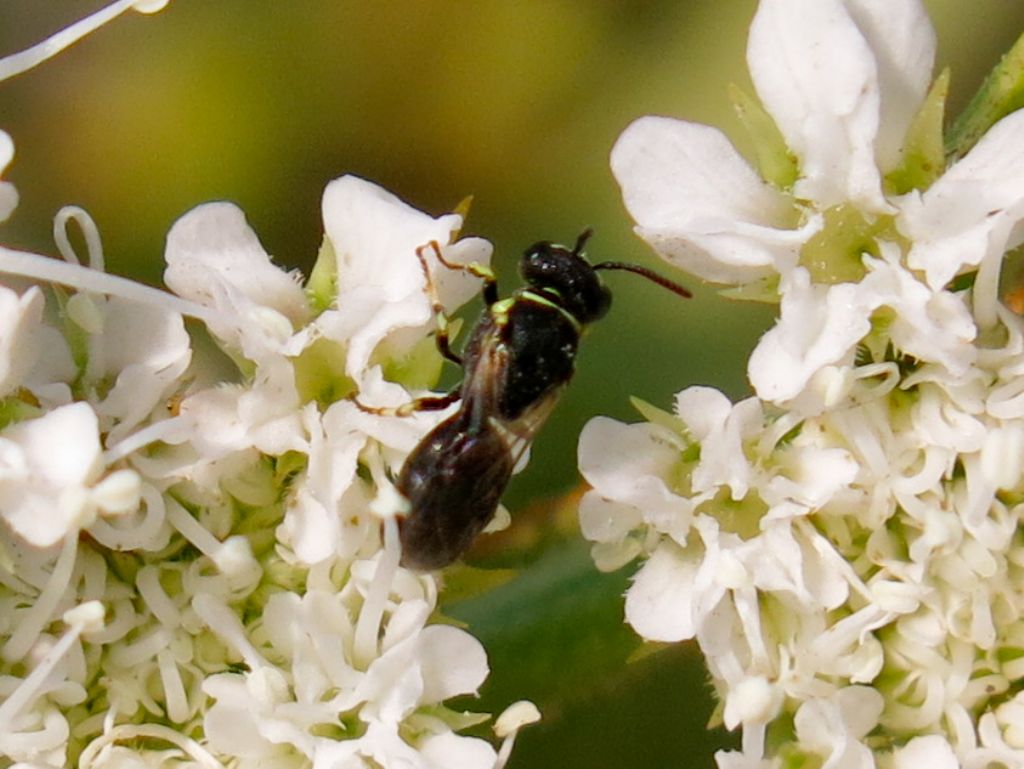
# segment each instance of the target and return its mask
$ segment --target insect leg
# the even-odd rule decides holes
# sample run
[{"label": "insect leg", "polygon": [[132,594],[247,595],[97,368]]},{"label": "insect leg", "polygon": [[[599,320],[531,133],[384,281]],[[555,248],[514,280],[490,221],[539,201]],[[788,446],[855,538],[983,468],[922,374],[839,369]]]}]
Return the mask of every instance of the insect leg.
[{"label": "insect leg", "polygon": [[461,393],[459,387],[441,396],[427,396],[416,398],[397,407],[377,407],[365,405],[356,398],[352,399],[359,409],[365,412],[383,416],[408,416],[418,411],[431,411],[444,409],[459,399]]},{"label": "insect leg", "polygon": [[428,245],[417,247],[416,252],[426,279],[426,288],[431,304],[437,328],[435,336],[436,346],[443,357],[461,366],[463,361],[460,356],[451,350],[449,332],[450,320],[437,292],[437,287],[430,272],[424,253],[425,248],[431,247],[439,261],[447,267],[447,262],[443,260],[439,244],[435,241],[431,241]]},{"label": "insect leg", "polygon": [[423,265],[424,271],[428,272],[425,258],[422,252],[429,248],[433,250],[435,256],[440,263],[449,269],[467,272],[483,281],[483,287],[482,292],[484,301],[487,306],[494,304],[498,299],[497,280],[492,270],[488,267],[476,262],[464,264],[450,262],[443,257],[438,241],[433,241],[417,249],[417,254]]}]

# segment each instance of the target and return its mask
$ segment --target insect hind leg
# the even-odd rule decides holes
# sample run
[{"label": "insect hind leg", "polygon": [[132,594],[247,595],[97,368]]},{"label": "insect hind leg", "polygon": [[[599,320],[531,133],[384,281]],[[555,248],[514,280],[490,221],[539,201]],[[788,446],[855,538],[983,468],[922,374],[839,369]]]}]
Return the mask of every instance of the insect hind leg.
[{"label": "insect hind leg", "polygon": [[405,417],[419,411],[433,411],[445,409],[460,398],[460,389],[455,389],[441,396],[426,396],[413,399],[397,407],[377,407],[364,404],[356,398],[352,400],[361,411],[381,416],[394,416]]}]

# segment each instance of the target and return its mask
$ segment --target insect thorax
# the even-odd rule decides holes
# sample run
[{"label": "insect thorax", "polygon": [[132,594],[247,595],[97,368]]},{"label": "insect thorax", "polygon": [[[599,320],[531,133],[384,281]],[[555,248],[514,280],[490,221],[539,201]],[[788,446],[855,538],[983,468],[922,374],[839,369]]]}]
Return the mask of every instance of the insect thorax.
[{"label": "insect thorax", "polygon": [[503,385],[499,390],[499,408],[501,418],[511,421],[519,418],[523,413],[553,390],[567,383],[572,378],[580,333],[579,325],[563,309],[531,292],[523,292],[504,314],[497,334],[507,353],[508,362]]}]

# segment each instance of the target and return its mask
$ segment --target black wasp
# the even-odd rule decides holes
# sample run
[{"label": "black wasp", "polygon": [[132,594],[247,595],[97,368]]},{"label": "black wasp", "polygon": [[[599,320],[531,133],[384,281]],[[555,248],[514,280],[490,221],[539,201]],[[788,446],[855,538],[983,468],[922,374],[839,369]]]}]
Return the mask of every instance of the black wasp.
[{"label": "black wasp", "polygon": [[[403,566],[423,570],[444,568],[465,552],[493,516],[517,462],[553,408],[560,393],[571,378],[583,328],[607,314],[613,297],[596,273],[600,270],[628,270],[688,298],[688,290],[642,267],[611,261],[591,266],[582,252],[592,230],[585,230],[572,248],[541,241],[525,251],[518,269],[526,284],[506,299],[499,299],[496,279],[489,270],[479,265],[452,264],[444,260],[437,242],[417,249],[438,322],[437,345],[443,355],[464,368],[464,380],[455,390],[444,396],[418,399],[395,411],[400,414],[425,409],[441,409],[460,399],[459,409],[427,434],[406,459],[395,486],[408,502],[408,511],[399,523]],[[438,299],[423,252],[429,247],[447,268],[466,270],[483,279],[482,294],[486,306],[460,357],[450,350],[446,317]]]}]

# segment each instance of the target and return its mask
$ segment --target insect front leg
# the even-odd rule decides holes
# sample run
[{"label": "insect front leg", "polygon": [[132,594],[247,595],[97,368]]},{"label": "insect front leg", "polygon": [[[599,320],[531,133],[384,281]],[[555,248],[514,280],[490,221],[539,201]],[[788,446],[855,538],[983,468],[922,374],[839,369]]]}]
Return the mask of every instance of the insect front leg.
[{"label": "insect front leg", "polygon": [[444,258],[438,241],[432,241],[416,249],[426,280],[426,285],[437,325],[436,340],[438,349],[445,358],[461,365],[463,359],[451,350],[449,332],[450,320],[439,298],[436,285],[431,274],[425,254],[427,249],[432,250],[438,262],[449,269],[467,272],[483,281],[482,294],[485,304],[489,307],[498,300],[497,282],[493,272],[487,266],[474,262],[463,264],[450,262]]}]

